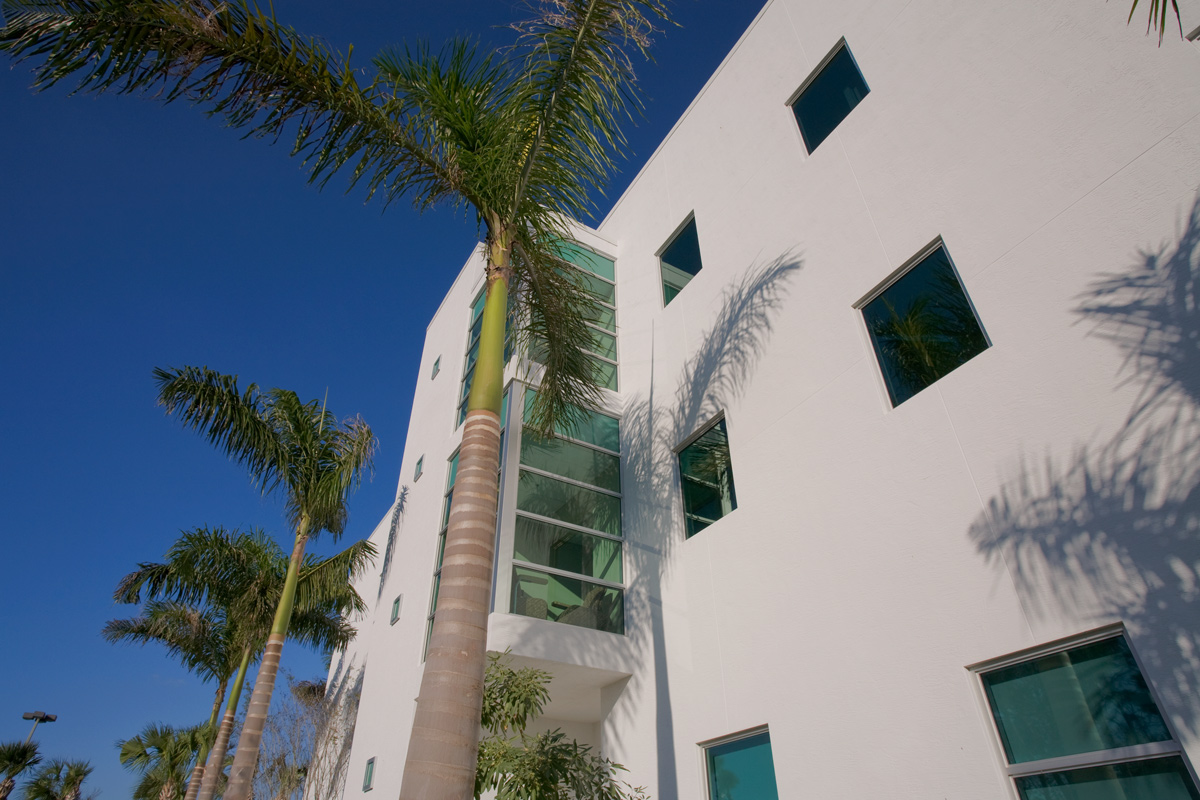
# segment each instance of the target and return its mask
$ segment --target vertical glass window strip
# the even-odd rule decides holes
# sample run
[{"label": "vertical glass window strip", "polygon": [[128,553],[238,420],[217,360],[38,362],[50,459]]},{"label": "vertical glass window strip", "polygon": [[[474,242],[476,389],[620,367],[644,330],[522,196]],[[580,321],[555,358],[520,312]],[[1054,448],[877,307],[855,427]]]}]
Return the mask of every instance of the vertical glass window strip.
[{"label": "vertical glass window strip", "polygon": [[430,379],[436,378],[436,377],[440,371],[440,355],[435,360],[432,367]]},{"label": "vertical glass window strip", "polygon": [[[482,317],[486,299],[486,286],[472,302],[467,349],[464,361],[463,376],[460,386],[459,408],[456,420],[456,427],[461,426],[465,420],[470,391],[479,349],[482,327]],[[512,355],[514,320],[511,305],[505,327],[504,356],[506,364]]]},{"label": "vertical glass window strip", "polygon": [[854,109],[870,91],[847,45],[842,41],[800,92],[792,106],[808,152],[812,153]]},{"label": "vertical glass window strip", "polygon": [[[575,425],[560,427],[555,438],[545,438],[529,427],[522,431],[513,560],[512,613],[619,634],[624,632],[619,435],[619,420],[597,412],[581,412]],[[526,420],[536,394],[531,388],[525,395]]]},{"label": "vertical glass window strip", "polygon": [[1196,787],[1181,756],[1179,744],[1174,740],[1124,637],[1120,634],[1032,658],[982,673],[981,679],[993,721],[1019,794],[1023,800],[1200,800]]},{"label": "vertical glass window strip", "polygon": [[402,595],[398,595],[394,600],[391,610],[390,619],[390,624],[394,625],[399,619],[402,602]]},{"label": "vertical glass window strip", "polygon": [[712,800],[779,800],[775,777],[769,731],[759,733],[710,746],[705,749],[708,785],[708,797]]},{"label": "vertical glass window strip", "polygon": [[363,780],[363,792],[371,790],[373,783],[373,778],[376,758],[372,757],[366,763]]},{"label": "vertical glass window strip", "polygon": [[[577,268],[572,277],[578,280],[580,287],[592,297],[593,307],[586,312],[592,339],[592,347],[587,351],[592,362],[597,382],[600,386],[614,391],[618,390],[618,359],[616,329],[616,309],[615,264],[612,260],[574,244],[563,244],[560,248],[560,255],[569,263]],[[541,363],[544,358],[544,349],[536,341],[530,346],[529,359]]]},{"label": "vertical glass window strip", "polygon": [[423,473],[423,456],[419,457],[414,469],[414,482],[420,479]]},{"label": "vertical glass window strip", "polygon": [[893,406],[899,405],[988,348],[989,344],[944,246],[940,245],[862,307],[862,311]]},{"label": "vertical glass window strip", "polygon": [[664,306],[668,305],[702,268],[701,256],[695,220],[693,216],[673,238],[659,256],[662,279]]},{"label": "vertical glass window strip", "polygon": [[680,452],[679,456],[686,526],[686,536],[689,538],[736,509],[737,505],[725,420],[721,419]]}]

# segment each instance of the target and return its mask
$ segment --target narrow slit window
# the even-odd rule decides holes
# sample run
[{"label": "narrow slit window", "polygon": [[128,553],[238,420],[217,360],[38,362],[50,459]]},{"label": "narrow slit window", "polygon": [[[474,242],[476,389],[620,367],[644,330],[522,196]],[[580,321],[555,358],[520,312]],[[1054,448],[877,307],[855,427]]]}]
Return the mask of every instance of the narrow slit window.
[{"label": "narrow slit window", "polygon": [[440,355],[435,360],[432,367],[430,379],[436,378],[436,377],[440,371]]},{"label": "narrow slit window", "polygon": [[668,305],[701,270],[702,264],[696,224],[693,215],[665,247],[660,255],[660,263],[662,279],[664,306]]},{"label": "narrow slit window", "polygon": [[806,82],[791,105],[796,118],[808,152],[812,153],[865,97],[870,91],[846,43],[843,39]]},{"label": "narrow slit window", "polygon": [[390,624],[394,625],[398,621],[400,614],[402,603],[402,595],[398,595],[394,600],[391,610],[390,619]]},{"label": "narrow slit window", "polygon": [[423,456],[421,456],[416,463],[414,470],[414,482],[420,479],[423,473]]},{"label": "narrow slit window", "polygon": [[363,780],[363,792],[368,791],[372,789],[376,758],[372,756],[366,763]]}]

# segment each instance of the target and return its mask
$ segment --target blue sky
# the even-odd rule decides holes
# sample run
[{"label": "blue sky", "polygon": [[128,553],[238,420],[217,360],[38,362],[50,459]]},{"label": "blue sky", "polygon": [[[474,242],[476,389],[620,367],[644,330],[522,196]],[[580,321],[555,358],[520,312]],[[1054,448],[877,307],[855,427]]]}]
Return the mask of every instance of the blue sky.
[{"label": "blue sky", "polygon": [[[420,216],[402,203],[384,212],[334,181],[322,193],[310,186],[286,146],[248,140],[191,107],[134,96],[69,96],[65,88],[33,95],[27,66],[3,62],[0,84],[0,369],[6,377],[0,445],[1,567],[0,740],[23,739],[29,730],[20,714],[37,709],[58,714],[58,722],[38,729],[46,756],[89,759],[96,768],[90,785],[109,800],[128,797],[134,780],[117,762],[115,744],[153,722],[191,725],[207,716],[213,692],[155,650],[110,646],[98,636],[106,620],[136,611],[111,603],[112,588],[139,561],[158,560],[181,530],[203,525],[258,526],[286,539],[278,502],[258,496],[242,471],[155,408],[152,367],[206,365],[267,387],[291,388],[307,399],[327,395],[335,414],[363,414],[380,440],[374,480],[354,495],[346,543],[368,534],[393,501],[425,326],[476,241],[475,223],[445,207]],[[678,23],[654,44],[655,61],[638,69],[649,99],[646,117],[629,129],[632,153],[607,198],[598,198],[601,216],[644,162],[760,8],[758,0],[679,0],[674,8]],[[384,46],[461,35],[508,41],[500,26],[524,15],[507,0],[418,2],[276,0],[276,17],[341,49],[353,42],[358,64]],[[304,679],[322,674],[320,658],[289,644],[283,666]],[[335,544],[320,540],[315,550],[331,553]]]}]

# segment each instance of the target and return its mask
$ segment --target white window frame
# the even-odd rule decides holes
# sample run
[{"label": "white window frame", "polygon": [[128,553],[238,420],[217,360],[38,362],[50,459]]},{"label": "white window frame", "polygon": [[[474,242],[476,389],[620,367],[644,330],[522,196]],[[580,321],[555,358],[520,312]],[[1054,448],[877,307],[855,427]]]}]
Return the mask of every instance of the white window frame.
[{"label": "white window frame", "polygon": [[[1200,787],[1196,773],[1181,745],[1178,734],[1169,716],[1163,712],[1163,704],[1123,623],[1119,622],[1079,634],[1056,640],[999,657],[968,665],[982,715],[990,732],[989,739],[1004,773],[1011,797],[1020,800],[1020,794],[1016,785],[1016,778],[1115,764],[1175,756],[1181,758],[1194,784]],[[1172,740],[1012,764],[1008,760],[983,681],[984,674],[1047,656],[1118,637],[1123,637]]]}]

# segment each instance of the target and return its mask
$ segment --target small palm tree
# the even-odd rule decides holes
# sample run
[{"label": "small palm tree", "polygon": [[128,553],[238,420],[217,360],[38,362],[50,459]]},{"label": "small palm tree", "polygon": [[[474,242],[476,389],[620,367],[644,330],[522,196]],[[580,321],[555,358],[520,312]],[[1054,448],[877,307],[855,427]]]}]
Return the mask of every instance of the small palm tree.
[{"label": "small palm tree", "polygon": [[7,800],[15,785],[17,777],[27,769],[36,765],[41,762],[37,744],[29,741],[23,742],[10,742],[0,743],[0,771],[3,775],[0,785],[0,800]]},{"label": "small palm tree", "polygon": [[[229,799],[249,797],[260,743],[282,651],[297,606],[299,578],[307,565],[304,554],[308,541],[323,532],[340,537],[347,520],[346,500],[370,466],[377,443],[367,425],[358,416],[339,422],[320,402],[301,402],[295,393],[278,389],[262,392],[253,384],[241,392],[235,376],[222,375],[206,368],[187,367],[176,370],[155,369],[160,401],[169,414],[177,414],[184,424],[206,435],[213,444],[244,465],[265,493],[282,487],[285,494],[285,512],[296,534],[279,593],[250,592],[241,596],[238,608],[270,609],[272,623],[265,633],[265,645],[226,791]],[[305,592],[346,586],[346,571],[311,569]]]},{"label": "small palm tree", "polygon": [[[249,666],[261,656],[286,582],[290,560],[280,547],[262,531],[244,532],[202,527],[185,533],[168,552],[164,563],[143,563],[121,581],[114,596],[119,602],[137,603],[144,597],[157,598],[148,600],[139,619],[110,621],[104,633],[111,641],[162,642],[192,670],[219,680],[218,698],[224,698],[226,685],[232,685],[219,728],[216,723],[220,700],[215,703],[209,725],[217,730],[210,750],[204,747],[188,782],[185,800],[210,799],[218,793],[228,743],[234,727],[242,688]],[[355,634],[344,615],[366,608],[351,583],[374,560],[375,548],[363,540],[328,558],[306,555],[296,582],[296,599],[287,637],[324,652],[346,645]],[[195,639],[208,640],[217,667],[210,669],[204,661],[187,660],[204,649],[193,644]],[[204,612],[187,603],[206,603]],[[187,642],[186,649],[173,643]]]},{"label": "small palm tree", "polygon": [[25,800],[81,800],[83,783],[93,770],[89,763],[85,761],[52,760],[38,771],[30,782],[25,785],[23,796]]},{"label": "small palm tree", "polygon": [[177,800],[182,794],[194,761],[206,742],[209,731],[205,725],[182,729],[150,724],[138,735],[119,743],[121,764],[142,776],[134,789],[133,800]]}]

